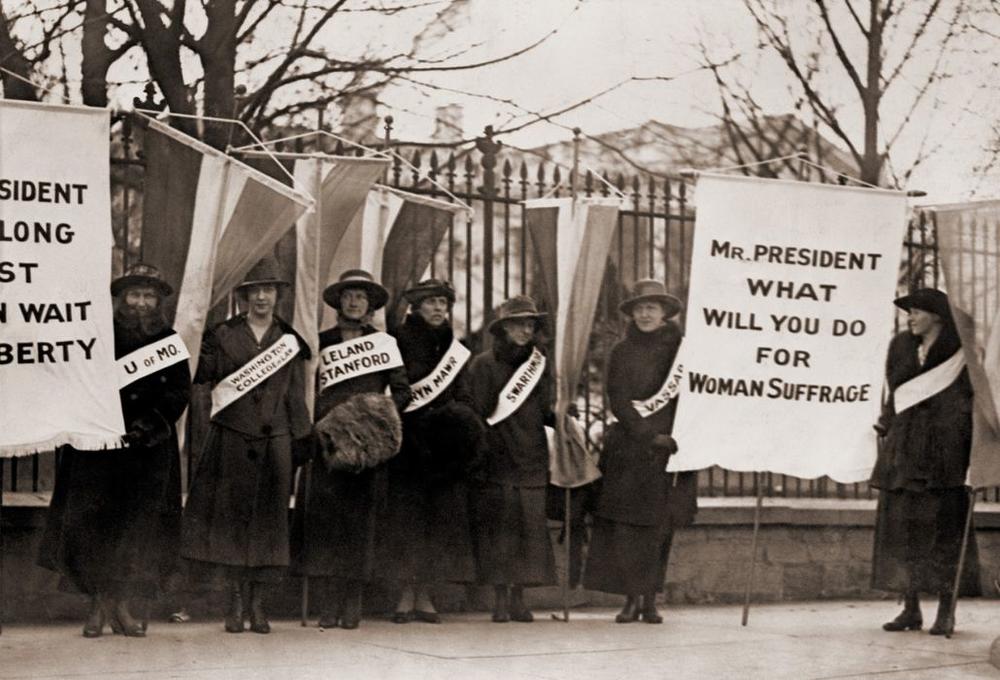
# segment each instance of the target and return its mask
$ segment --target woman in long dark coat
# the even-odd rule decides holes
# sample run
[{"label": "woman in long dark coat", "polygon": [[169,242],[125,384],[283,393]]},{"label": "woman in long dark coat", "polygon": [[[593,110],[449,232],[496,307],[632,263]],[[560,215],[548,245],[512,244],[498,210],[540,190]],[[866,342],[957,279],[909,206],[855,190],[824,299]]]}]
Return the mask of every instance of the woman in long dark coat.
[{"label": "woman in long dark coat", "polygon": [[[474,410],[464,365],[470,354],[455,338],[449,318],[456,293],[449,283],[430,278],[404,293],[411,310],[395,333],[412,389],[419,396],[403,416],[403,443],[401,451],[388,465],[389,486],[388,515],[381,551],[381,574],[402,588],[392,621],[403,624],[413,619],[434,623],[440,622],[428,590],[428,583],[471,583],[476,579],[465,481],[466,471],[484,427]],[[439,381],[443,389],[432,392],[433,384],[423,387],[423,380]]]},{"label": "woman in long dark coat", "polygon": [[[153,598],[176,563],[180,526],[181,500],[180,463],[175,424],[188,403],[191,382],[187,359],[181,359],[120,388],[127,447],[105,451],[78,451],[68,446],[60,448],[56,482],[40,553],[39,564],[62,574],[66,582],[91,597],[90,613],[82,634],[86,637],[99,637],[108,618],[115,633],[141,637],[145,627],[134,619],[128,606],[131,598]],[[115,356],[119,359],[145,346],[175,334],[162,315],[162,299],[173,292],[154,267],[138,264],[111,284],[115,302]]]},{"label": "woman in long dark coat", "polygon": [[264,607],[265,591],[281,580],[289,563],[288,513],[293,469],[292,450],[310,439],[311,427],[304,399],[304,361],[309,353],[305,343],[288,324],[273,314],[280,288],[288,284],[282,279],[276,258],[266,258],[252,269],[236,292],[250,310],[219,325],[204,339],[195,381],[217,385],[257,358],[264,360],[278,341],[298,346],[298,353],[245,394],[215,413],[193,478],[184,515],[182,556],[190,561],[192,577],[214,584],[223,580],[230,596],[224,630],[233,633],[244,632],[245,603],[249,600],[250,630],[263,635],[271,631]]},{"label": "woman in long dark coat", "polygon": [[[555,584],[554,557],[547,527],[545,505],[548,476],[548,448],[544,425],[554,425],[552,407],[554,380],[547,364],[529,392],[527,381],[523,382],[519,402],[505,389],[515,374],[521,374],[536,355],[539,325],[545,314],[539,314],[532,298],[521,296],[505,301],[488,330],[495,336],[493,348],[475,356],[469,369],[469,379],[477,412],[489,423],[483,452],[474,472],[470,491],[478,583],[494,585],[495,595],[493,622],[532,621],[533,615],[523,602],[523,588]],[[517,409],[501,420],[496,419],[507,402]]]},{"label": "woman in long dark coat", "polygon": [[621,624],[641,619],[649,624],[663,622],[656,608],[656,595],[663,587],[674,529],[691,524],[696,510],[696,473],[666,473],[668,457],[678,449],[671,434],[677,401],[664,391],[682,338],[679,326],[668,320],[680,310],[680,301],[666,293],[662,283],[651,280],[637,281],[634,297],[622,303],[620,310],[630,318],[624,339],[613,347],[607,366],[606,389],[612,413],[618,421],[608,430],[601,461],[602,476],[584,582],[585,588],[626,595],[626,602],[615,621]]},{"label": "woman in long dark coat", "polygon": [[[944,292],[924,288],[894,302],[909,313],[908,330],[897,335],[890,344],[887,361],[887,380],[890,394],[876,429],[883,438],[870,484],[880,490],[875,529],[872,587],[904,594],[904,612],[882,627],[888,631],[919,630],[923,624],[918,594],[925,591],[939,595],[937,615],[930,634],[949,635],[954,629],[952,594],[969,499],[966,481],[972,437],[972,387],[962,359],[961,343]],[[971,531],[959,595],[974,596],[980,594],[975,533]],[[919,376],[935,377],[934,389],[922,391],[915,400],[910,394],[913,384],[905,384]]]},{"label": "woman in long dark coat", "polygon": [[[325,466],[318,457],[307,474],[300,475],[293,529],[296,539],[296,570],[317,584],[324,602],[319,624],[322,628],[356,629],[361,621],[363,588],[378,576],[377,545],[385,520],[387,497],[387,464],[383,463],[355,472]],[[337,311],[337,325],[320,333],[320,352],[348,341],[379,332],[370,323],[371,315],[387,303],[388,292],[365,271],[349,270],[323,292],[324,301]],[[318,422],[336,408],[358,395],[383,394],[388,386],[396,409],[401,412],[410,401],[409,385],[402,365],[345,379],[317,391],[314,419]]]}]

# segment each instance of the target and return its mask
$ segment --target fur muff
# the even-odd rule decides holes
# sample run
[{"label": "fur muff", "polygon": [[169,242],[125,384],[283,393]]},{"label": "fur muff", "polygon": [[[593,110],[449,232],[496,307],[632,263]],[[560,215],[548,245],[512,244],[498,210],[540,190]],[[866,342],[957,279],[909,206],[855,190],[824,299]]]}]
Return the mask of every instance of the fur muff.
[{"label": "fur muff", "polygon": [[402,437],[402,427],[400,418],[392,399],[386,395],[373,393],[356,394],[335,407],[317,423],[316,428],[320,436],[323,459],[329,469],[358,472],[379,465],[399,453]]},{"label": "fur muff", "polygon": [[426,448],[423,454],[427,458],[423,462],[424,471],[432,481],[449,481],[464,476],[470,466],[474,464],[475,457],[482,447],[480,440],[485,435],[485,426],[472,408],[463,403],[452,401],[428,413],[424,425]]}]

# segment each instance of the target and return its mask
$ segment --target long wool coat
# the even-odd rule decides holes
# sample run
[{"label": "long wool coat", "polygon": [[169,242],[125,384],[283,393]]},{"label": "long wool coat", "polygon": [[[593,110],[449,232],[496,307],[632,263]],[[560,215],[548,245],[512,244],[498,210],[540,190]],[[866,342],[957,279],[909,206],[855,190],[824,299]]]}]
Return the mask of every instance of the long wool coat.
[{"label": "long wool coat", "polygon": [[[187,361],[181,361],[129,384],[119,391],[126,430],[147,429],[146,441],[138,446],[104,451],[78,451],[69,446],[59,449],[59,465],[39,557],[39,565],[59,572],[77,589],[90,595],[100,592],[123,597],[135,595],[151,597],[176,565],[180,528],[181,498],[180,463],[175,424],[189,401],[191,379]],[[170,328],[148,335],[115,319],[115,358],[121,357],[173,333]]]},{"label": "long wool coat", "polygon": [[[358,473],[327,469],[318,457],[300,477],[293,520],[294,549],[295,553],[294,568],[299,573],[311,576],[323,576],[360,581],[374,580],[378,575],[377,542],[387,511],[387,464],[381,464]],[[401,367],[368,374],[334,384],[317,395],[314,415],[317,422],[335,407],[355,395],[366,393],[382,394],[388,386],[395,406],[401,411],[410,401],[410,392],[405,370]],[[320,333],[320,349],[344,342],[343,334],[338,326]],[[377,332],[373,326],[363,326],[363,336]]]},{"label": "long wool coat", "polygon": [[[268,379],[215,415],[194,475],[184,516],[182,555],[190,560],[239,568],[280,568],[289,565],[288,513],[292,475],[291,441],[308,436],[311,428],[304,399],[304,361],[309,355],[305,342],[299,338],[300,352]],[[244,314],[218,325],[204,340],[195,381],[215,384],[237,370],[288,333],[295,334],[288,324],[277,318],[258,344]]]}]

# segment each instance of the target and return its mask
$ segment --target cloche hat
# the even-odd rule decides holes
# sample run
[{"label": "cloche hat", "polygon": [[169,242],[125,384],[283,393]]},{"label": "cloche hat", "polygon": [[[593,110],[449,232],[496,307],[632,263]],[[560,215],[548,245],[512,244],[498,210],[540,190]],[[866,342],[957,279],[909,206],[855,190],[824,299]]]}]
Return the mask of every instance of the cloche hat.
[{"label": "cloche hat", "polygon": [[387,290],[375,281],[373,277],[369,272],[359,269],[351,269],[343,272],[337,282],[326,287],[323,292],[323,299],[325,303],[336,310],[340,310],[340,296],[344,290],[353,288],[363,290],[367,295],[369,302],[369,312],[373,312],[384,306],[388,301],[389,295]]},{"label": "cloche hat", "polygon": [[429,297],[439,296],[447,298],[450,303],[454,303],[456,299],[455,289],[450,282],[443,280],[434,278],[430,278],[420,282],[415,286],[405,291],[403,295],[406,301],[412,305],[418,305],[425,299]]},{"label": "cloche hat", "polygon": [[263,258],[250,269],[245,276],[243,281],[237,286],[237,290],[246,287],[256,285],[265,285],[288,286],[289,282],[285,280],[282,274],[280,265],[276,257],[270,255]]},{"label": "cloche hat", "polygon": [[173,291],[172,287],[164,280],[157,267],[144,263],[137,263],[128,267],[124,275],[112,281],[110,288],[112,296],[117,296],[129,287],[146,286],[155,288],[164,297],[171,295]]},{"label": "cloche hat", "polygon": [[642,279],[635,282],[633,290],[633,296],[622,302],[619,306],[619,310],[624,314],[631,316],[634,305],[640,302],[649,301],[659,302],[665,308],[665,317],[670,318],[681,310],[682,305],[679,299],[667,293],[663,283],[654,279]]},{"label": "cloche hat", "polygon": [[539,312],[533,299],[528,296],[516,296],[503,302],[498,309],[496,317],[488,326],[488,330],[495,335],[499,335],[504,322],[511,319],[532,319],[539,323],[548,315]]}]

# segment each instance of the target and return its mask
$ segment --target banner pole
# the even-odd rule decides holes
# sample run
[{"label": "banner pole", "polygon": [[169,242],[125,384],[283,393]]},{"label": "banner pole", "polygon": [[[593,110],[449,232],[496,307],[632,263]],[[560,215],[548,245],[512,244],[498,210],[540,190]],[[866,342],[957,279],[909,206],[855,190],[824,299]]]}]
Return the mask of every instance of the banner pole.
[{"label": "banner pole", "polygon": [[5,548],[3,538],[3,519],[2,515],[3,505],[3,493],[4,479],[5,461],[0,458],[0,636],[2,632],[5,610],[5,591],[4,584],[5,580],[4,559]]},{"label": "banner pole", "polygon": [[[964,567],[969,539],[971,530],[976,494],[974,489],[970,489],[968,493],[969,497],[969,504],[961,544],[957,568],[952,591],[952,596],[950,604],[949,619],[953,621],[956,609]],[[945,638],[950,639],[953,633],[953,628],[946,632]]]},{"label": "banner pole", "polygon": [[[303,544],[304,542],[307,517],[306,512],[311,479],[311,471],[313,463],[311,459],[300,472],[304,479],[303,487],[302,510]],[[303,564],[303,569],[301,593],[301,618],[300,623],[301,627],[307,627],[308,623],[309,599],[309,577]],[[297,505],[299,499],[295,499]]]},{"label": "banner pole", "polygon": [[569,597],[571,573],[571,543],[572,539],[571,532],[571,488],[564,488],[564,520],[565,564],[566,572],[563,587],[563,622],[569,622]]},{"label": "banner pole", "polygon": [[755,571],[759,530],[763,495],[763,488],[759,481],[759,472],[754,472],[754,480],[757,492],[754,516],[754,522],[752,538],[751,555],[750,567],[745,587],[745,594],[741,626],[747,626]]}]

